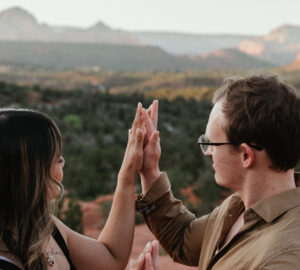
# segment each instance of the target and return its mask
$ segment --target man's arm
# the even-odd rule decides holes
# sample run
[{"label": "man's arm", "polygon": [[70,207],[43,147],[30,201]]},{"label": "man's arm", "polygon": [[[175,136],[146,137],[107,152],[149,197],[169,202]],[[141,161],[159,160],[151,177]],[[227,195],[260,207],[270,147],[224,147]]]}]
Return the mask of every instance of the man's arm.
[{"label": "man's arm", "polygon": [[269,262],[268,261],[265,265],[258,269],[259,270],[281,270],[285,269],[292,270],[298,270],[300,266],[300,249],[291,249],[284,252],[279,255],[273,257],[275,258]]},{"label": "man's arm", "polygon": [[145,138],[144,149],[143,166],[140,172],[142,188],[143,195],[144,193],[145,195],[152,185],[160,176],[159,161],[161,155],[161,151],[159,133],[157,130],[158,112],[158,101],[154,100],[148,110],[142,109],[142,119],[145,126]]},{"label": "man's arm", "polygon": [[161,173],[159,169],[159,160],[161,153],[159,134],[157,130],[158,110],[158,102],[156,99],[147,111],[142,109],[142,117],[145,127],[146,132],[145,139],[143,167],[140,172],[143,194],[136,200],[136,207],[139,212],[143,214],[148,226],[164,248],[175,261],[188,265],[197,266],[198,262],[205,230],[208,218],[207,216],[198,219],[183,206],[182,202],[174,198],[170,188],[170,183],[166,173]]},{"label": "man's arm", "polygon": [[183,206],[182,202],[174,198],[170,188],[169,190],[170,184],[166,173],[162,173],[157,181],[155,181],[148,192],[144,195],[139,197],[136,202],[136,207],[139,212],[142,213],[149,228],[163,247],[173,259],[174,261],[193,266],[197,266],[208,219],[208,215],[198,219]]}]

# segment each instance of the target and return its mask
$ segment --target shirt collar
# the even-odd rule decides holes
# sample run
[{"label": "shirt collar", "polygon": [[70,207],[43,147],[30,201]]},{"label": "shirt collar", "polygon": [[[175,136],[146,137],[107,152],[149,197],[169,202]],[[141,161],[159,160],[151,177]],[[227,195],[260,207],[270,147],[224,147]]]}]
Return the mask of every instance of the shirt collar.
[{"label": "shirt collar", "polygon": [[257,203],[250,208],[251,209],[268,223],[272,221],[284,213],[289,210],[300,205],[300,173],[295,173],[295,182],[297,187],[293,189],[277,194],[271,197]]}]

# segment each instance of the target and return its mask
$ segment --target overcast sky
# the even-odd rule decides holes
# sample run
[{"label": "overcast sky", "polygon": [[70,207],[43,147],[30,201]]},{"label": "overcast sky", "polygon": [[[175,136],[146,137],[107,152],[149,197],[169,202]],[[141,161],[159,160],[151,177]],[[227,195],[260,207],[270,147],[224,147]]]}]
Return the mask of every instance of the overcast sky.
[{"label": "overcast sky", "polygon": [[11,7],[18,6],[23,8],[34,14],[38,21],[52,25],[68,25],[84,27],[88,27],[99,21],[106,23],[113,28],[127,30],[147,30],[198,33],[211,33],[266,34],[275,28],[284,24],[292,24],[300,26],[300,0],[183,0],[72,0],[0,0],[0,12]]}]

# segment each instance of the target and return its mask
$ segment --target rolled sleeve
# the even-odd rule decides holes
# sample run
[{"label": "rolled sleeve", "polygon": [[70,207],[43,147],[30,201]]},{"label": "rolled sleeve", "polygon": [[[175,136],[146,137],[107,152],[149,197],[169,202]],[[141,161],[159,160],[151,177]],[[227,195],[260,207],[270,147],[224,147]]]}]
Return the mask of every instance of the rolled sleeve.
[{"label": "rolled sleeve", "polygon": [[203,237],[207,221],[207,216],[197,220],[196,219],[195,215],[188,211],[184,206],[181,201],[176,199],[173,195],[170,189],[170,182],[166,173],[162,173],[159,178],[145,195],[138,195],[136,202],[136,208],[138,212],[142,213],[149,228],[158,240],[162,246],[173,259],[173,260],[187,265],[196,266],[198,263]]},{"label": "rolled sleeve", "polygon": [[153,184],[149,190],[145,195],[141,194],[136,196],[136,211],[142,214],[146,213],[147,214],[148,214],[153,210],[156,208],[155,202],[159,199],[170,190],[171,185],[166,172],[162,172],[160,176]]}]

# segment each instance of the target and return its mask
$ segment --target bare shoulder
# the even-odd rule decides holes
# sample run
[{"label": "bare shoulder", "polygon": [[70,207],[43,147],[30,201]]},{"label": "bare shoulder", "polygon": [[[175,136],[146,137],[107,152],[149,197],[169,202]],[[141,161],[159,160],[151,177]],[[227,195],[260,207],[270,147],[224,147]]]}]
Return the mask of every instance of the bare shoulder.
[{"label": "bare shoulder", "polygon": [[70,230],[63,222],[53,215],[52,218],[56,226],[62,235],[66,243],[68,242],[68,231]]}]

